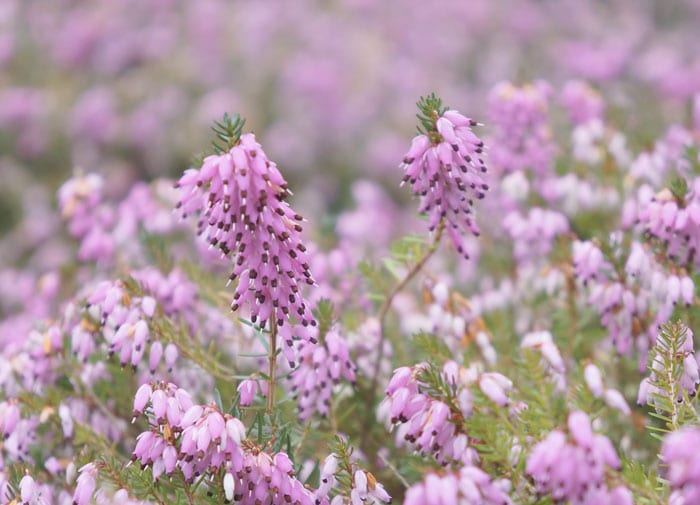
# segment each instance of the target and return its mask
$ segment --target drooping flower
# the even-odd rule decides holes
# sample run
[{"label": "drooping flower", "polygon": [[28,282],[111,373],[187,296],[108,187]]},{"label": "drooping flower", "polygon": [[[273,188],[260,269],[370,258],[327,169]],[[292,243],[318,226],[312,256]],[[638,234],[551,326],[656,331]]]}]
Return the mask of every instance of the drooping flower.
[{"label": "drooping flower", "polygon": [[431,94],[417,103],[422,115],[418,116],[422,124],[400,166],[405,172],[402,183],[410,182],[414,194],[421,197],[419,212],[428,214],[430,231],[435,230],[442,221],[446,221],[446,231],[458,252],[468,258],[462,234],[467,231],[478,237],[480,230],[474,218],[473,204],[475,200],[483,199],[488,188],[483,177],[487,169],[482,157],[484,144],[471,130],[477,123],[454,110],[444,108],[440,99]]},{"label": "drooping flower", "polygon": [[493,131],[490,142],[489,161],[498,172],[510,173],[519,170],[528,170],[540,176],[549,174],[552,170],[555,148],[547,117],[551,92],[550,86],[546,82],[539,81],[518,88],[509,82],[501,82],[492,89],[488,101],[490,121],[493,127]]},{"label": "drooping flower", "polygon": [[407,490],[404,505],[442,504],[461,505],[509,505],[513,503],[508,494],[510,487],[510,481],[506,479],[492,480],[489,475],[476,466],[464,466],[458,472],[446,474],[441,476],[434,473],[428,473],[424,480],[412,486]]},{"label": "drooping flower", "polygon": [[80,468],[77,480],[77,485],[73,497],[73,501],[74,505],[86,505],[90,503],[96,488],[96,481],[98,473],[98,469],[95,463],[89,463]]},{"label": "drooping flower", "polygon": [[474,365],[467,368],[462,367],[453,361],[448,361],[439,372],[440,380],[454,390],[448,396],[441,394],[431,394],[426,391],[427,384],[423,379],[422,375],[430,370],[426,364],[420,364],[413,367],[403,367],[396,369],[386,389],[386,397],[379,406],[378,417],[389,425],[397,426],[396,440],[401,444],[406,442],[416,451],[432,454],[439,463],[446,464],[455,461],[470,464],[478,458],[469,444],[468,436],[461,421],[473,414],[475,399],[473,388],[477,387],[488,399],[499,407],[505,407],[509,402],[508,393],[512,388],[512,382],[503,375],[493,372],[481,373]]},{"label": "drooping flower", "polygon": [[[238,418],[222,412],[214,404],[196,405],[189,394],[172,383],[160,382],[140,387],[135,399],[134,414],[146,414],[150,424],[150,429],[139,434],[131,459],[141,462],[142,467],[151,466],[153,479],[168,478],[178,471],[190,483],[200,475],[223,475],[222,485],[224,494],[228,500],[245,503],[273,503],[275,496],[285,503],[296,503],[302,505],[311,505],[315,503],[312,491],[305,488],[295,475],[292,462],[285,452],[269,453],[246,437],[246,428]],[[143,402],[150,391],[150,398]]]},{"label": "drooping flower", "polygon": [[610,440],[603,435],[594,433],[588,415],[581,411],[573,411],[568,418],[568,434],[561,430],[554,430],[542,441],[535,446],[527,460],[526,471],[534,479],[538,493],[551,495],[552,499],[557,502],[569,501],[577,505],[610,504],[617,503],[627,505],[632,505],[632,496],[626,488],[619,486],[611,489],[606,486],[605,472],[620,469],[620,461]]},{"label": "drooping flower", "polygon": [[558,212],[537,207],[533,207],[524,215],[518,211],[510,211],[503,220],[502,225],[513,241],[513,255],[517,262],[533,261],[544,258],[553,250],[555,238],[569,231],[569,223],[565,216]]},{"label": "drooping flower", "polygon": [[80,359],[86,361],[104,342],[110,355],[117,356],[122,366],[130,365],[135,368],[142,362],[148,362],[148,369],[154,374],[161,360],[170,371],[178,356],[177,348],[174,343],[161,342],[153,333],[151,326],[158,306],[169,317],[183,319],[193,330],[197,323],[195,286],[178,270],[173,270],[166,276],[154,268],[148,268],[130,273],[144,291],[142,297],[130,294],[126,284],[120,280],[101,282],[88,293],[86,310],[76,311],[76,306],[69,306],[66,312],[65,330],[70,335],[72,352]]},{"label": "drooping flower", "polygon": [[700,503],[700,427],[687,427],[682,430],[670,433],[665,437],[661,452],[662,461],[667,468],[667,478],[670,484],[672,492],[670,502],[685,505]]},{"label": "drooping flower", "polygon": [[333,387],[343,379],[354,384],[356,365],[351,361],[347,343],[336,328],[331,328],[324,337],[320,343],[314,344],[304,342],[300,343],[299,361],[300,365],[289,376],[292,391],[298,402],[299,408],[299,418],[304,421],[315,411],[324,416],[328,415]]}]

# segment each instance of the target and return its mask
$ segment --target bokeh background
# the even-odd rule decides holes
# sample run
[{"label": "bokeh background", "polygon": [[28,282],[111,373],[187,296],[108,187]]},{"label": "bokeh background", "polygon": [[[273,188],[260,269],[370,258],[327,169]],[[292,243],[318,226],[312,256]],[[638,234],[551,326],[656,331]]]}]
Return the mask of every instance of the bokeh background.
[{"label": "bokeh background", "polygon": [[121,199],[135,180],[177,176],[210,146],[212,121],[226,112],[239,112],[290,181],[296,205],[319,226],[332,230],[340,210],[380,199],[401,204],[410,198],[398,189],[400,159],[415,128],[415,101],[422,95],[435,91],[447,104],[483,122],[488,133],[487,96],[496,84],[506,79],[518,85],[543,80],[550,84],[555,105],[562,87],[572,79],[586,81],[604,97],[607,117],[619,130],[636,132],[629,142],[642,149],[671,124],[693,122],[693,97],[700,89],[699,23],[700,1],[599,1],[417,1],[385,2],[366,0],[321,1],[139,0],[83,1],[1,0],[0,5],[0,210],[1,253],[6,263],[26,258],[41,242],[35,227],[31,239],[17,226],[34,214],[34,226],[51,227],[55,222],[55,192],[60,183],[77,171],[102,173],[109,197]]}]

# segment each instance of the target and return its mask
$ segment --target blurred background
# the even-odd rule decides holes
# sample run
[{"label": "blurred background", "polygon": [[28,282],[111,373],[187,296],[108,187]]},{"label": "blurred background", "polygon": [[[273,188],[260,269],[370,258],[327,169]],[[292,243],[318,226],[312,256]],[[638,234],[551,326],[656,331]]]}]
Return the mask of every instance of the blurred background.
[{"label": "blurred background", "polygon": [[289,180],[299,208],[319,226],[334,226],[333,216],[370,191],[397,202],[410,200],[407,192],[398,191],[399,163],[415,129],[415,100],[433,91],[451,106],[489,126],[487,104],[488,92],[502,80],[519,85],[544,79],[551,87],[553,104],[564,84],[573,79],[585,81],[605,98],[607,118],[623,131],[635,129],[637,136],[629,141],[644,148],[671,123],[687,124],[693,120],[693,97],[700,89],[700,55],[697,51],[700,1],[621,0],[612,2],[494,0],[385,2],[368,0],[231,1],[227,0],[51,0],[1,0],[0,11],[0,233],[7,234],[29,213],[45,207],[48,221],[58,185],[77,171],[102,173],[109,197],[120,199],[135,180],[177,176],[210,146],[212,122],[226,112],[239,112]]}]

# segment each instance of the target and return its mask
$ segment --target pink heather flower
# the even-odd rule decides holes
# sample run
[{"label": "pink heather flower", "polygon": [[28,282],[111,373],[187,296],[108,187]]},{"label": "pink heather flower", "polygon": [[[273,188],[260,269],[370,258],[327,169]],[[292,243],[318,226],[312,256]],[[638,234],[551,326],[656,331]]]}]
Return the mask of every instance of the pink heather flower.
[{"label": "pink heather flower", "polygon": [[631,415],[631,410],[626,400],[620,391],[613,389],[607,389],[604,394],[604,401],[608,406],[617,410],[624,415]]},{"label": "pink heather flower", "polygon": [[29,475],[25,475],[21,480],[19,485],[20,489],[20,496],[23,503],[30,504],[36,503],[37,499],[39,495],[38,487],[36,483],[33,478]]},{"label": "pink heather flower", "polygon": [[559,350],[553,340],[551,333],[548,331],[536,331],[524,335],[520,347],[532,349],[541,354],[544,362],[545,368],[559,391],[564,391],[566,387],[566,376],[564,362]]},{"label": "pink heather flower", "polygon": [[510,488],[510,481],[506,479],[492,480],[490,476],[476,466],[465,466],[455,473],[449,473],[441,476],[433,473],[428,473],[422,482],[412,486],[407,490],[404,505],[446,504],[455,505],[513,505],[512,501],[508,495]]},{"label": "pink heather flower", "polygon": [[583,281],[584,285],[593,280],[597,279],[607,271],[612,271],[613,267],[606,260],[601,250],[593,242],[587,241],[574,241],[572,247],[572,253],[575,273],[577,277]]},{"label": "pink heather flower", "polygon": [[[625,496],[624,492],[616,489],[608,490],[605,486],[605,475],[607,467],[614,470],[620,469],[620,461],[609,439],[603,435],[594,434],[588,415],[580,411],[574,411],[568,417],[568,436],[563,431],[555,430],[535,446],[527,460],[526,471],[535,481],[538,493],[551,495],[554,501],[561,502],[569,500],[576,504],[611,503],[609,496]],[[606,500],[595,501],[602,498]]]},{"label": "pink heather flower", "polygon": [[142,296],[131,296],[122,281],[105,281],[88,291],[85,310],[76,311],[74,304],[68,307],[63,325],[70,338],[72,351],[80,359],[85,361],[104,346],[109,354],[117,356],[122,366],[130,365],[135,368],[143,361],[153,375],[161,362],[170,373],[179,353],[174,343],[164,343],[155,339],[151,331],[151,325],[158,309],[167,316],[188,323],[193,333],[197,324],[196,287],[177,270],[173,270],[166,277],[156,268],[148,268],[131,272],[131,276],[140,284],[144,292]]},{"label": "pink heather flower", "polygon": [[88,505],[92,498],[96,488],[96,480],[98,472],[97,466],[93,463],[89,463],[80,468],[77,480],[77,485],[73,497],[73,505]]},{"label": "pink heather flower", "polygon": [[[610,340],[620,354],[630,355],[635,347],[639,352],[640,370],[645,370],[648,347],[655,342],[658,329],[670,319],[677,305],[692,301],[694,285],[690,277],[671,272],[659,261],[649,246],[633,240],[628,250],[622,245],[620,232],[610,235],[609,247],[611,256],[625,260],[624,274],[615,269],[604,256],[600,248],[590,242],[575,242],[573,248],[574,272],[589,289],[588,303],[598,311],[602,326],[608,330]],[[645,313],[651,316],[647,322]],[[592,269],[598,267],[597,272]]]},{"label": "pink heather flower", "polygon": [[397,427],[396,439],[398,444],[408,443],[416,451],[432,454],[439,463],[447,464],[455,460],[469,465],[476,460],[476,455],[468,445],[468,438],[461,425],[453,422],[454,416],[465,418],[472,415],[475,401],[473,387],[477,387],[492,401],[502,407],[510,403],[507,393],[512,387],[511,381],[498,373],[481,373],[474,367],[464,368],[451,360],[442,367],[442,375],[446,383],[454,385],[456,398],[459,409],[456,413],[440,398],[431,397],[422,390],[424,385],[419,379],[423,365],[417,365],[413,367],[403,367],[396,370],[386,389],[386,397],[379,406],[378,417],[389,425]]},{"label": "pink heather flower", "polygon": [[342,377],[354,386],[356,367],[350,358],[347,344],[336,328],[331,328],[320,342],[316,344],[302,342],[299,346],[299,366],[290,374],[291,390],[299,404],[299,416],[300,420],[306,420],[314,411],[325,417],[329,412],[332,390],[334,385],[339,384]]},{"label": "pink heather flower", "polygon": [[514,242],[513,253],[515,259],[519,262],[536,260],[546,258],[553,249],[555,239],[569,230],[568,219],[560,212],[534,207],[528,211],[527,215],[523,215],[518,211],[513,211],[507,214],[502,223],[504,229],[510,236]]},{"label": "pink heather flower", "polygon": [[78,257],[83,261],[111,261],[115,250],[115,243],[108,231],[113,225],[115,217],[111,209],[102,204],[102,191],[104,183],[103,178],[95,173],[85,175],[79,175],[65,182],[58,190],[58,203],[63,219],[67,221],[69,233],[75,238],[81,241]]},{"label": "pink heather flower", "polygon": [[[227,413],[223,413],[213,404],[199,405],[193,403],[189,393],[170,383],[161,382],[151,385],[151,394],[144,411],[150,423],[150,429],[139,435],[132,453],[132,460],[140,462],[143,468],[150,466],[154,480],[179,472],[190,483],[200,475],[214,476],[223,474],[223,491],[227,499],[249,503],[261,502],[270,503],[274,497],[279,497],[285,503],[314,504],[313,492],[307,489],[296,479],[290,459],[285,453],[268,454],[246,437],[246,428],[239,419]],[[149,388],[144,388],[137,393],[139,408],[144,394]]]},{"label": "pink heather flower", "polygon": [[482,178],[487,169],[482,158],[483,143],[471,130],[477,123],[456,111],[443,109],[441,100],[432,95],[427,98],[422,98],[418,105],[423,116],[419,116],[423,125],[422,133],[415,137],[401,165],[405,172],[402,183],[410,182],[414,194],[421,197],[419,212],[428,214],[430,231],[434,231],[442,220],[446,221],[446,231],[458,252],[468,258],[464,243],[463,233],[469,231],[477,237],[480,233],[473,214],[474,200],[482,199],[489,187]]},{"label": "pink heather flower", "polygon": [[[253,134],[242,134],[227,152],[206,157],[201,168],[187,170],[175,186],[181,190],[181,198],[177,206],[185,217],[191,214],[199,214],[198,229],[212,247],[218,247],[223,255],[232,257],[234,265],[230,280],[238,280],[231,307],[234,311],[243,305],[249,308],[252,321],[264,326],[268,319],[278,326],[288,359],[293,357],[291,346],[293,337],[309,340],[307,326],[316,324],[309,307],[299,288],[304,284],[313,284],[305,247],[301,240],[301,217],[284,201],[289,193],[287,184],[275,164],[269,160]],[[292,319],[302,324],[290,329]]]},{"label": "pink heather flower", "polygon": [[503,82],[496,85],[489,95],[488,104],[492,133],[490,139],[489,161],[498,172],[507,173],[522,170],[528,170],[540,176],[549,174],[552,170],[552,166],[556,150],[548,120],[548,113],[551,90],[548,84],[541,82],[518,87],[508,82]]},{"label": "pink heather flower", "polygon": [[[640,202],[637,219],[644,231],[664,244],[668,256],[681,266],[700,266],[700,257],[697,253],[700,246],[700,177],[689,182],[688,192],[684,195],[674,196],[669,189],[665,189],[658,193],[650,201]],[[691,292],[688,287],[688,297],[692,300]]]},{"label": "pink heather flower", "polygon": [[237,389],[240,395],[240,406],[248,406],[252,404],[255,397],[257,393],[259,388],[257,380],[251,379],[242,380]]},{"label": "pink heather flower", "polygon": [[502,407],[508,405],[509,401],[507,394],[507,392],[511,390],[513,385],[511,381],[501,374],[494,372],[482,373],[478,380],[478,384],[481,391],[493,402]]},{"label": "pink heather flower", "polygon": [[328,497],[329,491],[336,486],[337,481],[335,475],[338,470],[339,464],[338,459],[336,454],[332,453],[325,459],[320,471],[319,486],[316,492],[316,499],[321,500]]},{"label": "pink heather flower", "polygon": [[15,400],[11,400],[0,402],[0,433],[7,438],[16,428],[20,420],[20,408],[18,402]]},{"label": "pink heather flower", "polygon": [[672,491],[672,502],[681,505],[688,505],[700,502],[700,427],[687,427],[678,431],[668,434],[664,440],[661,452],[662,461],[667,468],[667,477]]},{"label": "pink heather flower", "polygon": [[37,417],[22,418],[18,402],[15,398],[4,401],[0,402],[0,437],[3,441],[2,448],[6,462],[19,461],[28,461],[30,457],[29,452],[30,448],[36,441],[36,429],[38,422]]},{"label": "pink heather flower", "polygon": [[377,482],[373,475],[361,469],[357,469],[353,475],[353,488],[350,495],[352,505],[363,505],[366,503],[380,504],[378,503],[391,503],[391,497],[386,491],[381,483]]},{"label": "pink heather flower", "polygon": [[590,363],[585,366],[584,373],[584,378],[587,385],[589,389],[593,394],[596,398],[600,398],[603,394],[604,388],[601,372],[596,365]]},{"label": "pink heather flower", "polygon": [[70,132],[77,139],[86,139],[99,144],[110,143],[118,133],[119,123],[113,91],[106,87],[95,87],[84,93],[74,107],[70,119]]},{"label": "pink heather flower", "polygon": [[560,94],[559,100],[566,110],[570,120],[573,124],[578,125],[586,123],[594,119],[603,119],[604,103],[600,94],[584,81],[572,80],[566,82]]},{"label": "pink heather flower", "polygon": [[358,369],[360,373],[366,376],[373,376],[380,347],[383,347],[383,358],[380,363],[379,376],[387,381],[392,374],[391,358],[393,354],[393,347],[387,339],[382,339],[380,333],[380,327],[379,320],[375,317],[369,317],[359,325],[359,327],[353,332],[349,332],[347,336],[348,345],[354,357]]}]

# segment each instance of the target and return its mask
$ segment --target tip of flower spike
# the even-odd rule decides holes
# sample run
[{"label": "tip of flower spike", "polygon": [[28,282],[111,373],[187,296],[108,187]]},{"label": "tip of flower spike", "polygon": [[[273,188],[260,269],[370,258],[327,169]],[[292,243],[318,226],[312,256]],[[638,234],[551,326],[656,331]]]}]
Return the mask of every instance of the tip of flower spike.
[{"label": "tip of flower spike", "polygon": [[221,121],[215,121],[212,129],[219,141],[223,142],[223,146],[215,141],[211,142],[216,154],[221,154],[231,149],[239,143],[243,127],[246,120],[240,117],[239,113],[234,113],[232,116],[227,113],[225,113]]},{"label": "tip of flower spike", "polygon": [[435,95],[435,92],[420,98],[416,105],[420,112],[416,116],[420,123],[417,129],[419,134],[423,134],[428,136],[433,144],[437,144],[443,139],[438,131],[436,125],[437,121],[449,108],[444,106],[442,100]]}]

